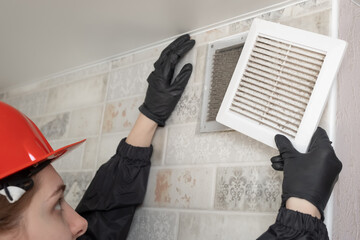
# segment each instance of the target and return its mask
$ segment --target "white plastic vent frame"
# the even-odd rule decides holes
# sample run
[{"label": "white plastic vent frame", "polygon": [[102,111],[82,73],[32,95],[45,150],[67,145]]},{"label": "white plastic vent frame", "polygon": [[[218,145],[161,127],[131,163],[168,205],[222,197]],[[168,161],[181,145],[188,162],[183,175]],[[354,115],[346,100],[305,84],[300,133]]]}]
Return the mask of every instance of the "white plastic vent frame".
[{"label": "white plastic vent frame", "polygon": [[279,133],[286,135],[300,152],[305,152],[322,115],[328,95],[346,49],[346,42],[341,40],[263,20],[255,19],[248,34],[247,39],[222,103],[216,119],[220,123],[238,131],[268,145],[275,148],[274,136]]},{"label": "white plastic vent frame", "polygon": [[205,77],[203,91],[202,107],[201,111],[200,122],[200,132],[210,132],[232,130],[227,127],[221,124],[216,121],[211,121],[207,120],[209,109],[210,95],[212,80],[212,74],[214,62],[214,56],[217,50],[226,48],[237,45],[244,44],[247,36],[248,32],[243,32],[211,42],[208,44],[207,57],[205,72]]}]

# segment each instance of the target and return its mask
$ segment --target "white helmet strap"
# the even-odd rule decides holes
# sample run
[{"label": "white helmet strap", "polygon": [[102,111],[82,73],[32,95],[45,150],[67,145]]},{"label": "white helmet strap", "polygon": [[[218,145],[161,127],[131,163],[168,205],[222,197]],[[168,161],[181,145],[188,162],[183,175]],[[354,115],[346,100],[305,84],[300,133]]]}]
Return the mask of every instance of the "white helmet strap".
[{"label": "white helmet strap", "polygon": [[9,202],[10,203],[14,203],[20,199],[26,191],[23,189],[19,187],[15,186],[5,186],[4,188],[0,190],[0,195],[2,195],[6,197]]}]

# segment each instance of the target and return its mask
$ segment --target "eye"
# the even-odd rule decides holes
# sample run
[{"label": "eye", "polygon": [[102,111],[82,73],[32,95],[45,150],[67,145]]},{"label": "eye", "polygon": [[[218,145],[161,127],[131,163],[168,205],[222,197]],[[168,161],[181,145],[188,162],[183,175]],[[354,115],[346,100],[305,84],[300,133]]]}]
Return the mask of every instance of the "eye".
[{"label": "eye", "polygon": [[60,211],[62,210],[62,206],[63,198],[60,198],[57,202],[54,208],[55,210]]}]

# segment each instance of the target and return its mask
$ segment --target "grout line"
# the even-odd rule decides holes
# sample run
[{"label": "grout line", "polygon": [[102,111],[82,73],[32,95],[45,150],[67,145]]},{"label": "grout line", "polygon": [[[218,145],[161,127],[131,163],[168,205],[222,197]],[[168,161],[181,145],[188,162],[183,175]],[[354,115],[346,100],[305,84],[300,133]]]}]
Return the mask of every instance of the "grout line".
[{"label": "grout line", "polygon": [[216,190],[217,174],[217,170],[219,169],[215,166],[214,165],[213,172],[213,178],[211,179],[212,183],[211,196],[211,203],[210,203],[213,208],[215,208],[215,204]]},{"label": "grout line", "polygon": [[102,131],[104,122],[106,106],[107,104],[107,98],[110,86],[110,74],[108,74],[106,83],[107,83],[104,99],[102,106],[103,107],[102,112],[100,124],[99,129],[99,135],[98,142],[96,148],[96,152],[95,165],[94,172],[101,166],[98,166],[99,160],[100,151],[100,147],[102,139]]},{"label": "grout line", "polygon": [[144,206],[140,207],[145,210],[155,211],[162,212],[162,211],[180,213],[189,213],[210,214],[216,214],[230,216],[275,216],[277,215],[277,211],[271,212],[258,212],[248,211],[232,210],[228,210],[208,209],[194,209],[176,208],[156,207]]},{"label": "grout line", "polygon": [[250,162],[234,162],[218,163],[220,162],[212,163],[202,163],[175,165],[165,165],[161,166],[159,165],[153,166],[151,167],[155,170],[170,169],[168,168],[175,169],[179,169],[190,168],[194,169],[201,168],[215,168],[213,167],[220,168],[243,167],[271,167],[270,162],[271,161],[266,161],[252,162],[248,161]]},{"label": "grout line", "polygon": [[175,237],[174,235],[174,240],[177,240],[179,235],[180,227],[180,213],[178,212],[174,213],[176,214],[176,219],[174,233]]}]

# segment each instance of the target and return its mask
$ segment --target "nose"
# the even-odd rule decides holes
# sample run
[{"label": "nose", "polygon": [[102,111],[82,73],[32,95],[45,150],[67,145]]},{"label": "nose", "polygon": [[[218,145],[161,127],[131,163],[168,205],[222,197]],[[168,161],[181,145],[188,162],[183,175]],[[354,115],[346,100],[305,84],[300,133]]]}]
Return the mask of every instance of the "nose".
[{"label": "nose", "polygon": [[68,210],[66,215],[66,219],[69,225],[71,233],[75,238],[79,237],[85,233],[87,229],[88,225],[88,222],[75,211],[71,206],[66,203],[67,205]]}]

